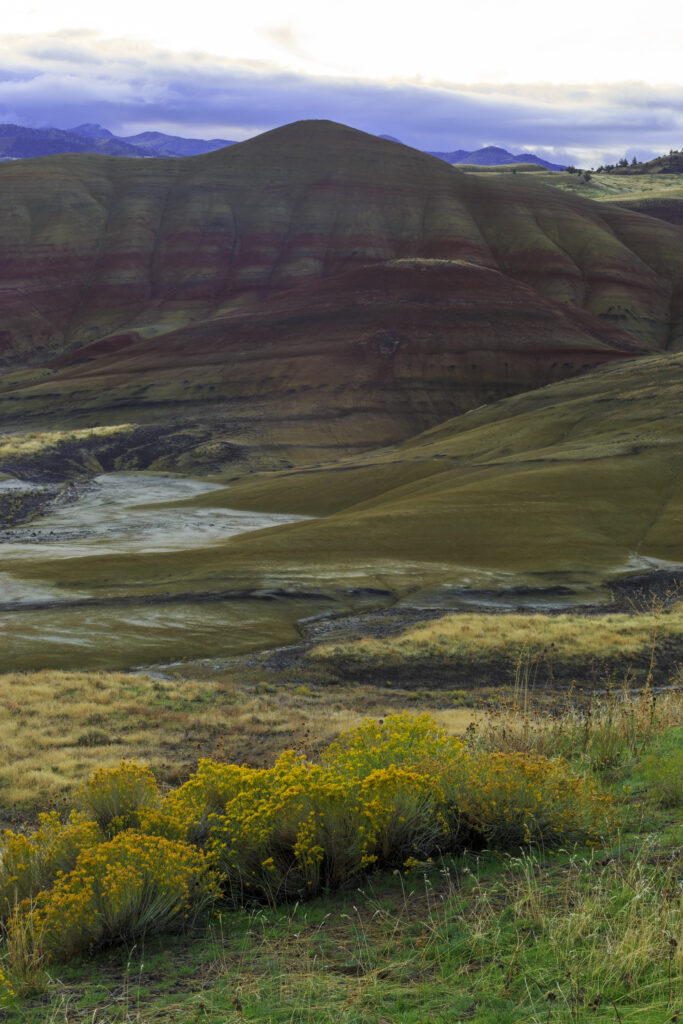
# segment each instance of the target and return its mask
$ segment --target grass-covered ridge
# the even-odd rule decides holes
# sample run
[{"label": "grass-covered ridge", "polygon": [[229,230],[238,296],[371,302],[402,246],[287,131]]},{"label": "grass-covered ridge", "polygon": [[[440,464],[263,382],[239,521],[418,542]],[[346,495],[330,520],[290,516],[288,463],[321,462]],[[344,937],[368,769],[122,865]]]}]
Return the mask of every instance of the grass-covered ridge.
[{"label": "grass-covered ridge", "polygon": [[608,678],[614,670],[629,671],[644,681],[658,669],[666,651],[668,661],[677,662],[683,648],[683,604],[679,601],[668,607],[658,604],[641,612],[594,615],[564,614],[557,615],[508,613],[495,615],[463,612],[416,625],[395,636],[382,638],[368,637],[318,644],[308,655],[313,661],[341,665],[351,674],[358,671],[388,674],[410,670],[415,677],[428,666],[438,664],[458,676],[464,671],[495,667],[507,671],[509,678],[522,669],[551,680],[556,673],[585,676],[587,665],[593,664],[593,675]]},{"label": "grass-covered ridge", "polygon": [[18,460],[40,453],[58,454],[54,451],[66,442],[82,442],[97,438],[103,438],[122,433],[128,433],[133,429],[131,424],[116,424],[115,425],[95,426],[70,430],[58,429],[29,432],[0,433],[0,464],[17,459]]},{"label": "grass-covered ridge", "polygon": [[[152,774],[131,764],[97,774],[83,793],[83,809],[65,822],[48,816],[32,839],[5,834],[2,865],[27,892],[41,887],[42,896],[10,916],[8,957],[2,963],[7,1020],[43,1022],[47,1000],[53,1022],[69,1007],[69,1021],[129,1022],[202,1020],[216,1024],[244,1019],[279,1024],[295,1019],[309,1024],[403,1022],[465,1014],[478,1024],[580,1020],[656,1023],[674,1016],[683,988],[683,956],[677,941],[681,925],[679,810],[683,793],[662,768],[681,763],[683,706],[677,690],[656,698],[646,691],[637,697],[605,700],[589,719],[534,716],[529,707],[504,710],[468,737],[467,745],[451,740],[424,717],[399,716],[349,732],[314,765],[288,754],[267,773],[205,762],[187,784],[161,797]],[[374,873],[356,889],[293,906],[222,911],[198,943],[153,942],[154,922],[173,931],[216,895],[208,871],[218,856],[230,905],[251,891],[268,901],[317,888],[326,872],[366,872],[373,864],[397,864],[397,874]],[[86,991],[93,965],[62,967],[59,957],[106,941],[122,934],[145,944],[144,962],[123,953],[126,998],[114,1004],[107,990],[117,973],[116,957],[97,961],[100,981]],[[459,839],[448,833],[458,848],[470,827],[488,849],[427,861],[429,843],[443,853],[448,801],[430,779],[446,782],[464,768],[468,777],[457,785]],[[584,828],[601,806],[611,808],[602,847],[566,852],[570,809],[583,815]],[[538,738],[553,732],[553,757],[539,754]],[[544,820],[550,829],[543,843],[561,847],[552,855],[536,846]],[[339,829],[348,813],[366,819],[365,828]],[[161,871],[161,855],[174,865],[173,877]],[[492,853],[522,842],[527,852]],[[347,782],[343,794],[332,783],[340,771]],[[558,737],[564,737],[564,761],[556,758]],[[46,985],[46,996],[26,997]],[[167,969],[158,971],[163,949]]]}]

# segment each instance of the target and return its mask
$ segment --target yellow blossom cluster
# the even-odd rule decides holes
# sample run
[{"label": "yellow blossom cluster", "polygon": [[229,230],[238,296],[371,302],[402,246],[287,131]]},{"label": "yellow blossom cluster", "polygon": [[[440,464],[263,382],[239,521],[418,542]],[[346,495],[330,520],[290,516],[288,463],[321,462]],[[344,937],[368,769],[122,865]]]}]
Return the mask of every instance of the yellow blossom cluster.
[{"label": "yellow blossom cluster", "polygon": [[51,887],[58,874],[66,874],[73,869],[82,850],[92,848],[104,839],[100,827],[81,812],[73,811],[65,822],[61,821],[56,811],[40,815],[40,826],[30,837],[8,830],[4,832],[0,841],[0,922],[6,920],[16,905],[24,899]]},{"label": "yellow blossom cluster", "polygon": [[595,840],[609,825],[611,799],[599,793],[594,781],[575,774],[562,758],[550,759],[538,754],[487,752],[480,752],[475,756],[466,756],[443,780],[444,787],[472,829],[483,835],[491,845],[503,846],[535,843],[550,846],[563,842]]},{"label": "yellow blossom cluster", "polygon": [[328,767],[316,765],[288,751],[271,770],[255,772],[245,768],[245,785],[221,812],[210,816],[209,849],[234,899],[261,897],[272,901],[343,884],[371,865],[398,865],[409,855],[427,856],[439,846],[448,846],[449,828],[443,812],[444,798],[436,781],[418,771],[395,766],[373,770],[364,777],[352,777]]},{"label": "yellow blossom cluster", "polygon": [[[210,903],[217,894],[216,879],[203,853],[187,845],[128,830],[90,849],[82,851],[73,870],[67,875],[59,874],[52,889],[41,892],[34,900],[26,900],[19,910],[32,917],[32,932],[45,962],[74,956],[114,941],[134,940],[148,933],[172,930],[182,926]],[[9,942],[11,946],[14,930],[24,927],[20,916],[9,921]]]},{"label": "yellow blossom cluster", "polygon": [[451,736],[427,714],[414,714],[403,712],[389,715],[382,721],[367,720],[359,726],[345,733],[329,746],[322,758],[323,764],[348,776],[363,777],[375,769],[397,766],[423,767],[430,770],[437,764],[441,770],[459,756],[464,746],[461,740]]},{"label": "yellow blossom cluster", "polygon": [[195,773],[183,785],[171,792],[158,804],[144,809],[140,815],[142,831],[203,845],[209,835],[209,818],[212,814],[220,813],[233,798],[254,784],[258,773],[237,765],[218,763],[202,758]]},{"label": "yellow blossom cluster", "polygon": [[11,1000],[14,996],[14,990],[9,980],[1,968],[0,969],[0,1008]]},{"label": "yellow blossom cluster", "polygon": [[124,829],[138,827],[140,819],[140,812],[145,809],[155,807],[160,799],[156,781],[151,771],[133,761],[122,761],[115,769],[100,769],[93,774],[83,788],[80,794],[81,801],[87,813],[97,822],[101,829],[111,836]]}]

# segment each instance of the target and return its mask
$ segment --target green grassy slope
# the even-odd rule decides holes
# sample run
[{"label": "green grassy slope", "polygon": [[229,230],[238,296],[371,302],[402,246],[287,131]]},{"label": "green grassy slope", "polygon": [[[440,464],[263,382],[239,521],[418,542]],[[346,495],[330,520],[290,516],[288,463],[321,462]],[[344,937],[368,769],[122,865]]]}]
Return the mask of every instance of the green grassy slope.
[{"label": "green grassy slope", "polygon": [[39,576],[59,584],[93,586],[101,593],[154,593],[237,585],[311,587],[334,591],[342,587],[379,586],[401,593],[437,580],[455,582],[488,578],[509,583],[530,578],[551,583],[574,578],[603,579],[637,566],[646,558],[683,562],[683,411],[679,400],[683,383],[683,354],[634,361],[519,396],[452,420],[402,445],[330,465],[298,471],[254,476],[194,502],[312,514],[321,518],[236,538],[208,549],[179,554],[92,558],[40,565]]},{"label": "green grassy slope", "polygon": [[[300,550],[306,559],[351,564],[376,559],[445,563],[465,574],[468,567],[511,572],[596,572],[608,575],[642,556],[683,561],[683,415],[680,399],[683,377],[683,356],[629,363],[526,394],[453,420],[394,450],[325,473],[283,475],[270,482],[245,483],[227,492],[231,501],[274,501],[280,508],[321,510],[339,503],[336,515],[245,541],[245,548],[258,548],[267,560]],[[315,494],[326,495],[317,509]]]},{"label": "green grassy slope", "polygon": [[[582,174],[548,173],[541,169],[538,178],[543,184],[569,194],[604,203],[616,204],[622,208],[657,218],[678,226],[683,225],[683,177],[682,173],[641,172],[637,174],[627,173],[593,173],[587,181]],[[520,167],[519,171],[532,168]]]}]

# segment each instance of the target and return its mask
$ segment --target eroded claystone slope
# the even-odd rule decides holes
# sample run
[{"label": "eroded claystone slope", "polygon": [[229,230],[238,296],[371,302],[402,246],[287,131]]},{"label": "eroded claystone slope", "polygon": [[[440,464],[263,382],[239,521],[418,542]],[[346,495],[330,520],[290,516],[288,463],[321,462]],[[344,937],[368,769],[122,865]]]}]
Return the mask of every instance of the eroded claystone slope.
[{"label": "eroded claystone slope", "polygon": [[290,449],[306,441],[336,450],[393,442],[477,405],[581,372],[595,365],[658,350],[675,350],[683,345],[683,230],[637,213],[593,203],[546,188],[525,176],[468,176],[418,151],[328,122],[299,122],[228,149],[191,159],[143,161],[90,156],[54,157],[0,166],[0,364],[9,370],[43,366],[50,372],[36,380],[7,373],[0,383],[0,422],[13,424],[59,416],[60,420],[162,422],[190,417],[219,420],[230,436]]}]

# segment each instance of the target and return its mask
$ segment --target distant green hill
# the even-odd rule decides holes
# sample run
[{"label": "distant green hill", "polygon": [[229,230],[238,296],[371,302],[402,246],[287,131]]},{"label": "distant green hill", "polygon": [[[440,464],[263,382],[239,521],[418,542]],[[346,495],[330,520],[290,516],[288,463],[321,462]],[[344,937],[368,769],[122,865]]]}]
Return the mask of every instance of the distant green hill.
[{"label": "distant green hill", "polygon": [[666,155],[658,156],[652,160],[613,169],[611,173],[622,175],[661,174],[683,174],[683,151],[673,151]]}]

